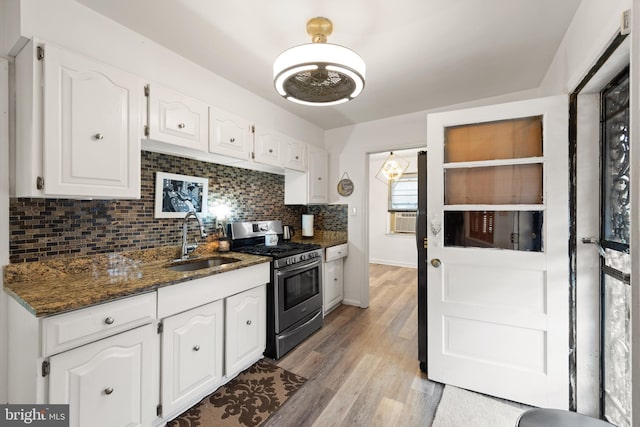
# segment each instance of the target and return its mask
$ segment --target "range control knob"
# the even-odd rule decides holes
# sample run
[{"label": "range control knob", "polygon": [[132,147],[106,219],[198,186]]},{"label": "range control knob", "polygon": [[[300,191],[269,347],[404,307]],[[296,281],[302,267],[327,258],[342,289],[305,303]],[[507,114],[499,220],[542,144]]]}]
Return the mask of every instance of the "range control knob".
[{"label": "range control knob", "polygon": [[307,258],[307,254],[302,254],[301,256],[300,254],[300,259],[302,260],[306,260]]}]

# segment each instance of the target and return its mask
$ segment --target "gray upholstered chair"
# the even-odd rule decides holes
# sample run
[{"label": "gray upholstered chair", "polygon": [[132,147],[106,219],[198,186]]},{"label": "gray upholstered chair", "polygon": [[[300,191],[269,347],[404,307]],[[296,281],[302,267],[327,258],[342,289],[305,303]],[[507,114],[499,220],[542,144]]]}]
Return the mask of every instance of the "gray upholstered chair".
[{"label": "gray upholstered chair", "polygon": [[515,427],[615,427],[614,425],[605,421],[593,418],[573,412],[555,409],[533,408],[522,413],[517,422]]}]

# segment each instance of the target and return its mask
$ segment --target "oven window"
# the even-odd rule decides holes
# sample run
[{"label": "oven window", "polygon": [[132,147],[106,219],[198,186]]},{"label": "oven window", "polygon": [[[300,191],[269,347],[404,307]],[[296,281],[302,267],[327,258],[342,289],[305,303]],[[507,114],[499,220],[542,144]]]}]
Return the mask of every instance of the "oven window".
[{"label": "oven window", "polygon": [[313,268],[288,277],[284,279],[284,301],[285,311],[314,296],[319,294],[320,285],[319,268]]}]

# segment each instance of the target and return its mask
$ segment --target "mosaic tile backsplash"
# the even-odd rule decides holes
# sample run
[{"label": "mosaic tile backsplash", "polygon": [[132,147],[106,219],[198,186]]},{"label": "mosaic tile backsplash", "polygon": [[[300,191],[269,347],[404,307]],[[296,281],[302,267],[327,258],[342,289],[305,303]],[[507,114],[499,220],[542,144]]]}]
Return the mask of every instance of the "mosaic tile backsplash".
[{"label": "mosaic tile backsplash", "polygon": [[[280,175],[250,170],[143,151],[141,173],[141,200],[89,200],[14,198],[10,199],[10,262],[14,263],[46,260],[58,256],[80,255],[152,248],[170,245],[181,245],[182,220],[177,218],[165,219],[154,219],[155,191],[155,171],[209,178],[208,206],[223,204],[229,208],[229,221],[280,220],[300,230],[302,214],[314,214],[314,229],[321,231],[347,231],[347,205],[284,206],[284,177]],[[215,219],[209,215],[204,222],[208,232],[214,228]],[[195,227],[190,232],[191,237],[196,235]]]}]

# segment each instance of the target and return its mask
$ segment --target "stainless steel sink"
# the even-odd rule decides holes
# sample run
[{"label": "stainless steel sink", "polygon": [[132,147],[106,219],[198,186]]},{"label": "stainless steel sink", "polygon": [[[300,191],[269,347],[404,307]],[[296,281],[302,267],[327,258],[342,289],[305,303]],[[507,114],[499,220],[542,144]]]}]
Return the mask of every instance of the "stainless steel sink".
[{"label": "stainless steel sink", "polygon": [[182,260],[176,261],[166,266],[167,269],[175,271],[194,271],[202,269],[209,268],[231,263],[238,262],[239,260],[235,258],[225,257],[217,257],[213,258],[203,259],[189,261],[189,260],[184,261]]}]

